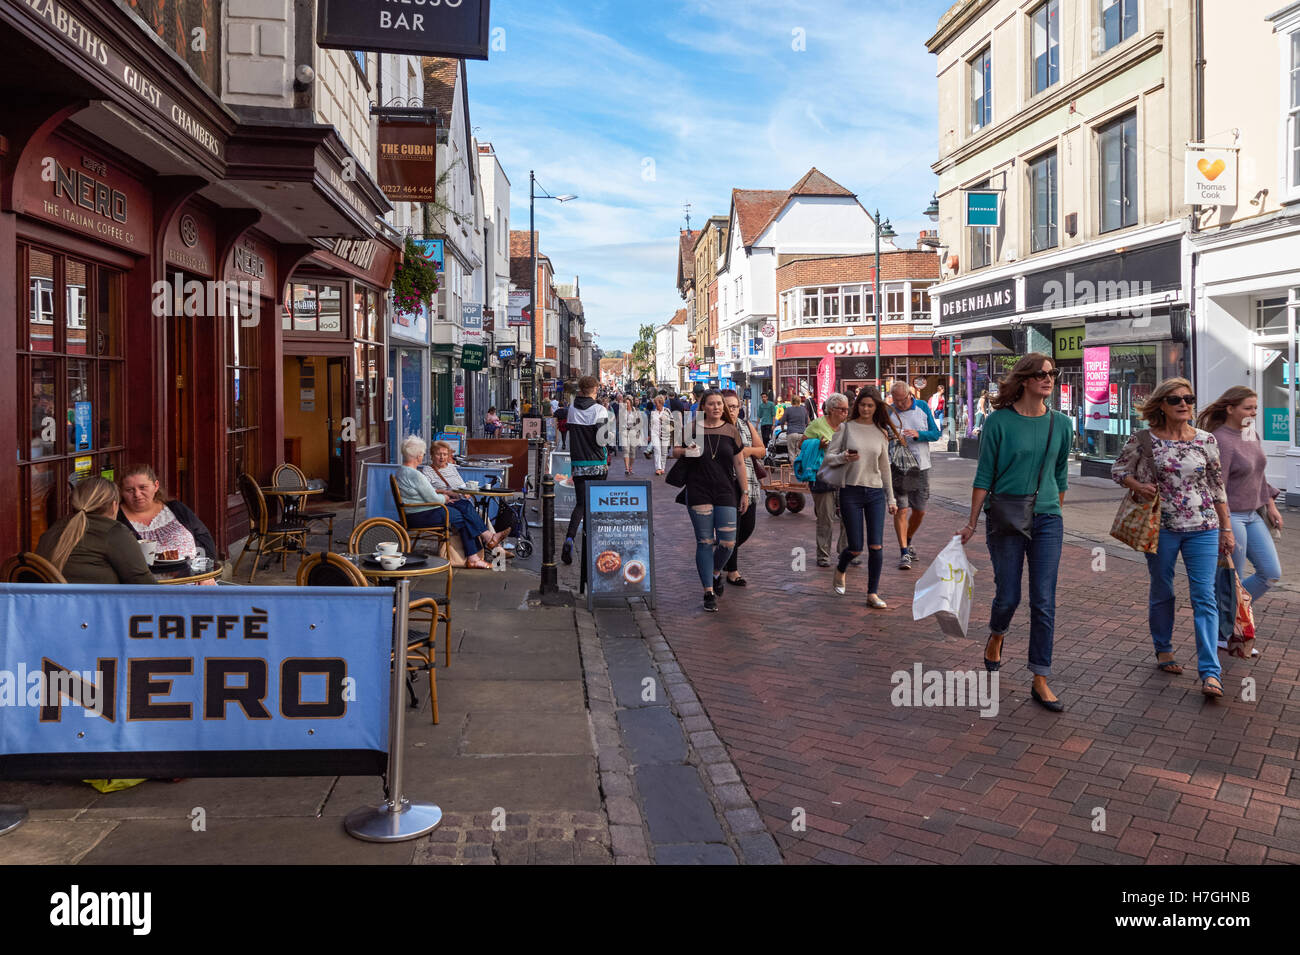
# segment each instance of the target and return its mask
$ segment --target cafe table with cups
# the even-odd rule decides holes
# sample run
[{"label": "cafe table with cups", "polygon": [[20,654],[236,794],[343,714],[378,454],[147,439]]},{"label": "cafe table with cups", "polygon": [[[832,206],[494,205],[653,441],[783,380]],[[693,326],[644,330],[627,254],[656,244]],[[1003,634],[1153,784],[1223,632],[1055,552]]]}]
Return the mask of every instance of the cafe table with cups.
[{"label": "cafe table with cups", "polygon": [[183,558],[176,549],[160,549],[155,541],[141,540],[139,546],[151,571],[160,584],[173,585],[204,584],[212,583],[223,575],[224,563],[209,557],[199,547],[193,557]]},{"label": "cafe table with cups", "polygon": [[375,552],[368,554],[349,554],[344,556],[356,566],[364,576],[381,582],[439,574],[449,570],[450,562],[446,559],[435,555],[412,552],[402,553],[400,543],[396,541],[378,542]]}]

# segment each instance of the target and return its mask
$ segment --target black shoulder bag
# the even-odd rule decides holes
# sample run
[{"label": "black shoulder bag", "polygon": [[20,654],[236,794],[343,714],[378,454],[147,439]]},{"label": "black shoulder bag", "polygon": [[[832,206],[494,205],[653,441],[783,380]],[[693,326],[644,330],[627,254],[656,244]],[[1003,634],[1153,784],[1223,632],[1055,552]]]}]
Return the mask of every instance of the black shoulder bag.
[{"label": "black shoulder bag", "polygon": [[[1026,495],[1009,495],[990,492],[987,497],[987,534],[992,535],[1019,535],[1032,540],[1034,511],[1045,468],[1046,461],[1052,451],[1052,440],[1056,413],[1049,408],[1049,430],[1044,454],[1033,493]],[[991,487],[996,489],[998,476],[996,469]]]}]

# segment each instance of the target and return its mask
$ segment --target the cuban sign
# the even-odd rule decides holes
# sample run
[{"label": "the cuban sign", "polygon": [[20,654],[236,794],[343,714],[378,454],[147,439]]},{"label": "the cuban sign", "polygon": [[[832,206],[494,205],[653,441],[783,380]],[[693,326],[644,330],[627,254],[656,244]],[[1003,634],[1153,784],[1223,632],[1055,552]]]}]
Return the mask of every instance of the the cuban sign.
[{"label": "the cuban sign", "polygon": [[317,44],[323,48],[397,53],[487,60],[489,55],[489,0],[318,0]]},{"label": "the cuban sign", "polygon": [[1000,199],[1001,193],[997,191],[982,191],[975,190],[965,192],[965,218],[967,227],[991,227],[995,228],[1000,226]]},{"label": "the cuban sign", "polygon": [[1188,147],[1185,160],[1185,202],[1191,205],[1234,206],[1238,205],[1238,153],[1236,149],[1220,148]]},{"label": "the cuban sign", "polygon": [[436,182],[437,127],[433,125],[380,121],[378,125],[377,182],[385,195],[390,201],[433,202],[436,197]]},{"label": "the cuban sign", "polygon": [[391,589],[352,588],[176,587],[0,584],[0,778],[67,778],[378,774],[384,770],[388,741],[393,598]]}]

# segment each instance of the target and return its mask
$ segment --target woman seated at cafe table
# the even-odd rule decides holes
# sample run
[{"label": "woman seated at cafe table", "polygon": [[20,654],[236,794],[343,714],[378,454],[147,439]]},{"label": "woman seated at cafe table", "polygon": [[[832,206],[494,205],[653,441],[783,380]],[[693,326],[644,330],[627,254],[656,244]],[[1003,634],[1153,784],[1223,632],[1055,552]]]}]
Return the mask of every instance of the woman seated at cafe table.
[{"label": "woman seated at cafe table", "polygon": [[72,514],[55,523],[40,538],[35,553],[51,562],[69,583],[94,584],[132,584],[149,585],[157,583],[150,571],[138,542],[130,531],[117,521],[119,494],[116,484],[101,477],[87,477],[77,484],[71,494]]},{"label": "woman seated at cafe table", "polygon": [[[436,440],[429,451],[433,466],[425,465],[418,469],[429,481],[436,490],[450,500],[459,500],[462,496],[456,493],[454,489],[463,488],[465,483],[454,462],[454,452],[450,444]],[[513,509],[501,506],[495,520],[496,530],[502,530],[508,535],[513,532],[515,521]]]},{"label": "woman seated at cafe table", "polygon": [[494,533],[484,524],[468,499],[457,496],[454,500],[440,494],[417,468],[423,461],[428,447],[422,438],[413,435],[405,439],[401,445],[403,464],[396,477],[407,515],[408,525],[414,528],[436,527],[443,522],[443,513],[436,505],[443,505],[447,508],[451,526],[459,532],[468,568],[491,569],[491,565],[478,555],[481,549],[495,550],[506,535],[502,533]]},{"label": "woman seated at cafe table", "polygon": [[138,540],[155,542],[159,554],[176,550],[178,559],[191,559],[202,549],[204,557],[216,558],[216,547],[210,532],[194,512],[179,500],[168,500],[152,467],[146,464],[137,464],[127,469],[119,480],[121,499],[118,520],[129,528]]}]

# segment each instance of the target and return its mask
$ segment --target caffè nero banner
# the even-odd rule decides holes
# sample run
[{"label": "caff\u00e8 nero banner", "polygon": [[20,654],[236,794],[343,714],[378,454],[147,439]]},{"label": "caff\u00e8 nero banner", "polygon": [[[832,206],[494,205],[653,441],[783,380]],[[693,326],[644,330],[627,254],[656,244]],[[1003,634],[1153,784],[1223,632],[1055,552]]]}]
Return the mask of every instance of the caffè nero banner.
[{"label": "caff\u00e8 nero banner", "polygon": [[436,56],[451,56],[469,59],[488,59],[489,39],[489,0],[337,0],[319,0],[317,42],[320,47]]}]

